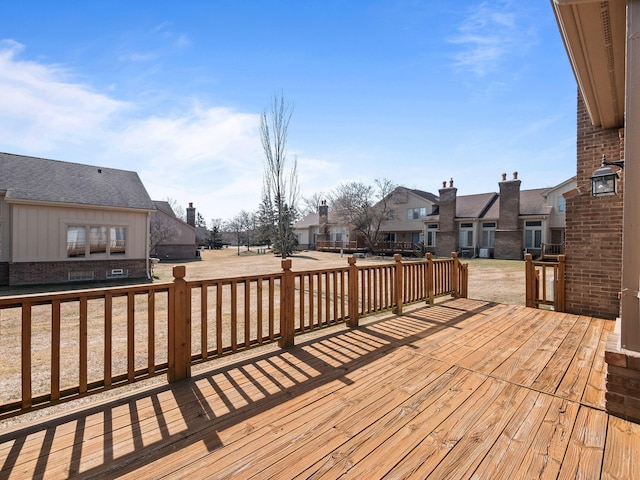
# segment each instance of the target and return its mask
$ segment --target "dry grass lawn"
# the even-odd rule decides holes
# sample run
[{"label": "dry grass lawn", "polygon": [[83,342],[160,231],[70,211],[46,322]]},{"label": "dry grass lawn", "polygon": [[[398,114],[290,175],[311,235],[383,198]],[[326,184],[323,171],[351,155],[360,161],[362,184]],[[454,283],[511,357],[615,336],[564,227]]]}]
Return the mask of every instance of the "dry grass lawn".
[{"label": "dry grass lawn", "polygon": [[[462,259],[463,263],[469,263],[469,298],[508,304],[525,305],[525,290],[524,261],[510,260],[475,259]],[[239,256],[236,248],[228,248],[220,250],[206,250],[202,252],[202,260],[182,263],[186,268],[188,280],[228,277],[278,272],[281,268],[281,259],[271,254],[256,254],[254,250],[248,252],[242,247]],[[292,258],[292,269],[297,271],[346,266],[348,261],[346,253],[342,258],[339,254],[311,251],[299,252]],[[158,276],[159,281],[172,281],[172,267],[177,263],[161,262],[155,266],[154,274]],[[356,260],[358,265],[374,264],[394,261],[389,257],[368,257]]]}]

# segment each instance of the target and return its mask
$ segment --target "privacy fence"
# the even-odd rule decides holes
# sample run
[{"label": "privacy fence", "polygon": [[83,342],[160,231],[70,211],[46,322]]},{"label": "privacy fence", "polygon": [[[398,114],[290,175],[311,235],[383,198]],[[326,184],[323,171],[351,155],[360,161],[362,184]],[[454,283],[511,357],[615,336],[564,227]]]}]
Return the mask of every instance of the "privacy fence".
[{"label": "privacy fence", "polygon": [[467,297],[468,266],[459,262],[456,253],[449,259],[433,259],[429,253],[424,260],[403,262],[400,255],[394,256],[394,262],[377,265],[359,266],[351,256],[346,267],[293,272],[291,259],[282,261],[282,271],[270,274],[218,279],[187,281],[185,266],[174,266],[174,282],[133,286],[72,291],[0,298],[0,413],[0,418],[87,395],[165,373],[170,382],[190,377],[191,365],[274,342],[285,348],[294,345],[296,335],[343,322],[356,328],[361,317],[387,311],[401,313],[404,305],[420,302],[433,303],[435,298],[446,295]]}]

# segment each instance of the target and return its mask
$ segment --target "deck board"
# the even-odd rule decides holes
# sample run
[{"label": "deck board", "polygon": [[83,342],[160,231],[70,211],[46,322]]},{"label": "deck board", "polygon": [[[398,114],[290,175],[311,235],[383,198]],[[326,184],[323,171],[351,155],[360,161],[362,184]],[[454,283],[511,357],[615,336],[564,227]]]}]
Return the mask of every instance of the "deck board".
[{"label": "deck board", "polygon": [[403,315],[371,317],[355,330],[341,327],[298,338],[298,346],[283,351],[271,346],[263,352],[214,363],[187,381],[146,387],[105,400],[80,406],[70,412],[45,414],[37,422],[0,429],[0,478],[289,478],[576,478],[640,478],[640,426],[608,415],[604,411],[604,348],[612,321],[465,299],[457,299],[427,307],[408,309]]}]

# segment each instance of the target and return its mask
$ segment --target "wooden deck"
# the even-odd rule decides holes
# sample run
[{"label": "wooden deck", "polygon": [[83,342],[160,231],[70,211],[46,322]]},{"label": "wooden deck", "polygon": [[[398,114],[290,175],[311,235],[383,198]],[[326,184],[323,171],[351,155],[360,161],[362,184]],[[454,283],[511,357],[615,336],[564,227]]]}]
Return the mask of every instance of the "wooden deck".
[{"label": "wooden deck", "polygon": [[213,478],[486,478],[640,478],[640,426],[604,413],[604,345],[613,322],[548,311],[459,299],[393,316],[379,317],[355,329],[326,330],[288,350],[275,349],[233,361],[170,386],[164,384],[52,417],[43,417],[35,423],[0,430],[0,478]]}]

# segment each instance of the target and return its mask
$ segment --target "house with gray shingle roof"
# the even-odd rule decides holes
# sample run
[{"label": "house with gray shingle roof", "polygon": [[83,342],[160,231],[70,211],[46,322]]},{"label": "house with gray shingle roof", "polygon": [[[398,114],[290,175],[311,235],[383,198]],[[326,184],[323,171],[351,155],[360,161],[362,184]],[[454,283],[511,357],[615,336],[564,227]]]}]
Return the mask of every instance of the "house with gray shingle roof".
[{"label": "house with gray shingle roof", "polygon": [[0,285],[14,285],[59,283],[124,278],[143,278],[149,275],[149,217],[155,206],[136,172],[26,156],[0,152]]},{"label": "house with gray shingle roof", "polygon": [[407,244],[419,244],[424,242],[424,219],[433,212],[436,207],[439,200],[437,196],[429,192],[417,189],[412,189],[400,186],[395,189],[391,194],[392,212],[389,219],[381,224],[381,230],[384,242]]},{"label": "house with gray shingle roof", "polygon": [[440,191],[440,200],[434,213],[425,218],[425,236],[427,249],[438,255],[445,256],[456,251],[464,257],[487,257],[507,259],[521,259],[525,253],[532,253],[535,257],[541,255],[543,244],[560,245],[564,243],[565,220],[564,198],[562,194],[574,190],[576,183],[575,177],[567,180],[554,187],[525,190],[520,189],[521,182],[514,172],[514,178],[508,181],[503,173],[503,180],[499,184],[499,193],[494,192],[482,194],[458,196],[452,181],[448,188],[445,183]]},{"label": "house with gray shingle roof", "polygon": [[194,221],[194,225],[184,221],[177,217],[169,202],[165,201],[154,201],[156,211],[151,214],[150,228],[151,248],[151,256],[163,260],[184,260],[196,258],[197,250],[197,230],[195,224],[195,210],[191,203],[188,209],[188,222]]}]

